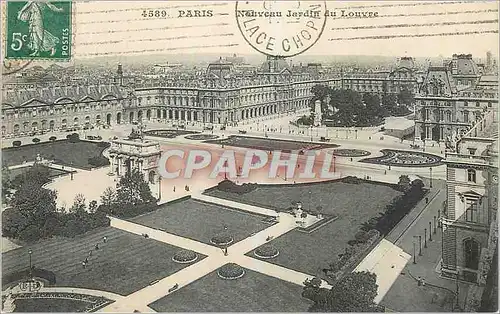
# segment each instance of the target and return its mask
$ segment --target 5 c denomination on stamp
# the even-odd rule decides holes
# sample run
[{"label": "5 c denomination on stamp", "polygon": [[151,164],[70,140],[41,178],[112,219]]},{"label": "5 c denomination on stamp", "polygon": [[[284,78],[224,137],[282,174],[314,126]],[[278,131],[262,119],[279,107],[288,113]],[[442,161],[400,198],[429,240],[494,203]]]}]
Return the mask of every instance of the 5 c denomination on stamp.
[{"label": "5 c denomination on stamp", "polygon": [[290,57],[302,53],[314,45],[320,37],[324,29],[326,22],[326,1],[239,1],[236,4],[236,17],[239,28],[246,41],[255,49],[264,54],[273,56]]},{"label": "5 c denomination on stamp", "polygon": [[60,60],[68,60],[71,58],[72,36],[72,3],[69,1],[57,1],[49,2],[27,1],[15,2],[9,1],[7,4],[7,31],[4,39],[6,43],[5,48],[5,59],[26,59],[35,60],[39,59]]}]

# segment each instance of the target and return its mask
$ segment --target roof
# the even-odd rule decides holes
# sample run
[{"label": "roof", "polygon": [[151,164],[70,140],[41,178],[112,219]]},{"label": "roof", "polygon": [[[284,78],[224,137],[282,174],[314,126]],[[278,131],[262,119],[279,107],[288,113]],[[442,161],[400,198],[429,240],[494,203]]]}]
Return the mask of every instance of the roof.
[{"label": "roof", "polygon": [[124,93],[117,85],[100,85],[98,86],[90,85],[88,86],[61,86],[30,89],[4,90],[3,93],[2,105],[9,105],[13,107],[23,107],[36,100],[37,104],[72,103],[84,100],[90,101],[94,100],[123,98]]}]

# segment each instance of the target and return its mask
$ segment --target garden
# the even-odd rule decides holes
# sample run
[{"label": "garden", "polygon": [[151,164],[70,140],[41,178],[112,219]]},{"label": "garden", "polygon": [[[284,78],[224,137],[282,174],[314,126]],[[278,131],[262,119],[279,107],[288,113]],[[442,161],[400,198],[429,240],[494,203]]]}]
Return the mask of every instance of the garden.
[{"label": "garden", "polygon": [[[75,287],[109,291],[123,295],[129,294],[149,285],[153,281],[163,278],[180,270],[191,264],[174,262],[171,258],[179,252],[180,248],[110,227],[106,227],[93,230],[83,235],[72,239],[56,237],[33,244],[29,247],[32,251],[32,263],[36,269],[43,269],[55,274],[55,286]],[[17,272],[22,274],[29,266],[29,259],[28,248],[23,247],[2,254],[2,272],[5,277]],[[81,264],[87,258],[88,262],[85,268]],[[197,254],[197,260],[201,260],[204,256]],[[107,242],[103,241],[103,236],[107,236]],[[3,282],[3,288],[10,283]]]},{"label": "garden", "polygon": [[279,279],[246,269],[244,269],[244,276],[234,280],[225,280],[219,277],[217,270],[174,292],[148,305],[157,312],[306,312],[313,302],[305,298],[301,297],[302,287]]},{"label": "garden", "polygon": [[269,151],[279,150],[283,152],[290,152],[293,150],[318,150],[326,148],[334,148],[340,146],[335,144],[322,144],[305,142],[273,139],[239,136],[232,135],[224,139],[212,140],[205,141],[205,143],[210,143],[214,144],[232,146],[236,147],[247,148]]},{"label": "garden", "polygon": [[361,162],[384,165],[388,166],[411,167],[424,167],[439,166],[443,164],[441,157],[434,155],[421,152],[411,151],[405,151],[386,149],[381,150],[383,156],[368,158],[359,161]]},{"label": "garden", "polygon": [[10,166],[22,164],[22,163],[35,161],[38,155],[44,159],[51,160],[56,164],[64,165],[84,169],[88,169],[102,166],[110,164],[107,158],[103,157],[102,153],[110,144],[106,142],[95,142],[79,140],[75,141],[66,139],[50,142],[44,142],[36,144],[30,144],[17,147],[11,147],[2,149],[2,164],[5,166]]},{"label": "garden", "polygon": [[346,157],[362,157],[367,156],[371,154],[369,151],[357,149],[337,149],[333,150],[333,155],[337,156]]},{"label": "garden", "polygon": [[[404,197],[405,193],[400,186],[364,180],[353,177],[349,177],[342,179],[323,182],[286,185],[260,185],[246,193],[241,194],[212,189],[204,193],[213,196],[281,211],[287,211],[294,207],[296,203],[300,201],[305,212],[313,212],[337,217],[311,232],[297,229],[275,239],[269,244],[273,247],[262,246],[253,251],[247,253],[248,256],[260,259],[298,271],[326,278],[327,273],[334,273],[345,265],[355,262],[366,254],[371,245],[382,235],[386,234],[404,215],[408,211],[421,199],[422,195],[410,199]],[[403,202],[409,204],[406,209],[402,207]],[[379,218],[380,212],[386,212],[383,216]]]},{"label": "garden", "polygon": [[181,129],[163,129],[159,130],[149,130],[144,132],[144,135],[148,136],[152,136],[166,138],[174,138],[178,136],[187,135],[198,134],[199,132],[183,130]]},{"label": "garden", "polygon": [[132,222],[163,230],[170,233],[208,244],[218,246],[223,246],[238,242],[252,234],[269,227],[269,224],[262,221],[264,217],[240,211],[240,210],[214,204],[199,201],[188,198],[172,202],[162,205],[155,211],[130,219]]}]

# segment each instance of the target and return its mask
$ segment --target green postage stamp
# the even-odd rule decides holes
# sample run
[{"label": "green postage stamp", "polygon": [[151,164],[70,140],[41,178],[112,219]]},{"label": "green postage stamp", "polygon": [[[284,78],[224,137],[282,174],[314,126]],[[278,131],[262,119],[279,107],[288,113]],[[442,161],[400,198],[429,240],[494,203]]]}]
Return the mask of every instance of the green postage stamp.
[{"label": "green postage stamp", "polygon": [[72,39],[72,25],[71,21],[72,15],[72,3],[69,1],[53,1],[49,2],[25,1],[15,2],[9,1],[7,4],[7,9],[5,41],[5,55],[6,59],[31,59],[35,60],[39,59],[58,60],[62,61],[71,59]]}]

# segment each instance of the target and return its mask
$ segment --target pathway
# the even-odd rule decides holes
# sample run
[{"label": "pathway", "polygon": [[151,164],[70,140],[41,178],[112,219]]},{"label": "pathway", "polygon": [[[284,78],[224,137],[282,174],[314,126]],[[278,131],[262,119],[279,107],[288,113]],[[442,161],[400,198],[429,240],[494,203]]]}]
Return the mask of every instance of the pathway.
[{"label": "pathway", "polygon": [[137,291],[114,303],[107,306],[100,310],[102,312],[109,312],[130,313],[136,310],[142,311],[139,308],[145,308],[149,304],[173,292],[168,292],[176,283],[179,287],[175,291],[214,271],[226,263],[228,261],[223,259],[224,256],[217,257],[213,257],[208,257],[173,274],[160,280],[156,283]]},{"label": "pathway", "polygon": [[[244,255],[240,255],[232,258],[232,262],[236,263],[241,266],[257,272],[283,280],[289,282],[302,286],[306,279],[311,279],[315,277],[314,275],[310,275],[299,272],[277,265],[259,260]],[[322,281],[321,288],[331,289],[332,286],[327,283],[326,281]]]},{"label": "pathway", "polygon": [[[228,247],[228,256],[224,255],[221,249],[216,247],[174,235],[164,231],[144,226],[131,222],[111,217],[111,226],[120,229],[136,234],[146,233],[153,239],[172,245],[202,253],[208,257],[173,274],[149,286],[137,291],[102,309],[103,312],[131,312],[136,310],[148,312],[147,305],[169,294],[168,290],[177,284],[179,289],[193,282],[214,271],[227,263],[233,262],[250,269],[290,282],[300,285],[307,279],[313,278],[314,276],[302,273],[245,256],[244,254],[266,243],[269,236],[275,238],[280,236],[292,230],[297,226],[292,215],[285,213],[279,213],[279,222],[262,231]],[[253,206],[246,207],[246,205],[228,201],[230,203],[224,205],[238,208],[245,207],[247,211],[261,213],[271,213],[275,216],[276,212]],[[221,204],[218,199],[209,196],[210,201]],[[325,287],[329,287],[325,281]]]}]

